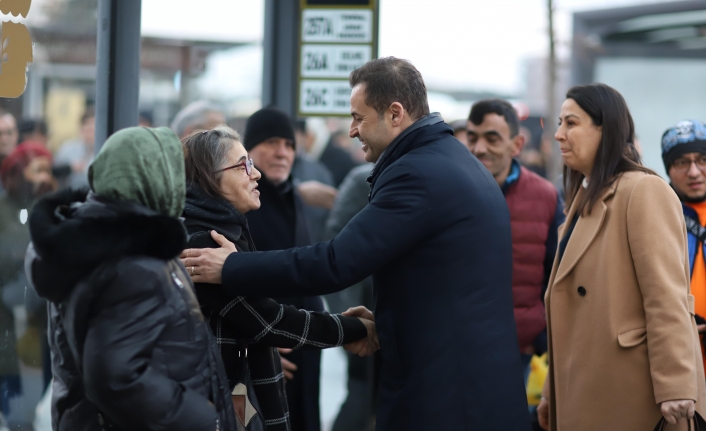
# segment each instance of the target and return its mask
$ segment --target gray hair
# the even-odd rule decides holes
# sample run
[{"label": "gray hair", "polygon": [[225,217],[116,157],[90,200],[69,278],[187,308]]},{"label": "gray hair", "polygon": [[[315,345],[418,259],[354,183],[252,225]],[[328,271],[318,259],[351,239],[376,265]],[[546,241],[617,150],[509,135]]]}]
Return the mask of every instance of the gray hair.
[{"label": "gray hair", "polygon": [[183,139],[182,143],[185,157],[185,169],[187,182],[198,183],[209,196],[223,196],[220,187],[220,180],[223,174],[217,170],[224,168],[228,153],[236,142],[242,145],[242,138],[239,133],[224,124],[208,131],[198,131]]},{"label": "gray hair", "polygon": [[184,137],[187,130],[203,124],[207,121],[207,115],[212,112],[223,113],[222,109],[217,105],[211,102],[204,100],[200,100],[191,103],[179,111],[173,120],[170,127],[180,138]]}]

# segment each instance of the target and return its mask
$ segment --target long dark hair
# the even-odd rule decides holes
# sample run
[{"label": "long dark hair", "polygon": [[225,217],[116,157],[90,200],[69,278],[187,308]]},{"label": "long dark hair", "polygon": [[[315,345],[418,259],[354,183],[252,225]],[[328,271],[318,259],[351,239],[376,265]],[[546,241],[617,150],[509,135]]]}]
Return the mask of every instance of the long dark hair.
[{"label": "long dark hair", "polygon": [[236,142],[242,143],[242,138],[237,132],[227,126],[218,126],[211,130],[195,132],[181,140],[185,158],[185,168],[187,183],[191,182],[199,185],[209,195],[213,197],[222,196],[220,182],[223,172],[216,172],[224,167],[228,153]]},{"label": "long dark hair", "polygon": [[[638,171],[656,175],[652,170],[642,166],[640,156],[634,144],[635,136],[634,122],[624,99],[618,91],[604,84],[591,84],[572,87],[566,94],[566,98],[574,100],[591,118],[594,125],[602,127],[602,136],[597,151],[586,192],[578,203],[576,214],[590,214],[592,208],[600,199],[606,189],[613,185],[623,172]],[[566,201],[566,208],[570,208],[582,185],[584,178],[583,174],[564,165],[563,173]]]}]

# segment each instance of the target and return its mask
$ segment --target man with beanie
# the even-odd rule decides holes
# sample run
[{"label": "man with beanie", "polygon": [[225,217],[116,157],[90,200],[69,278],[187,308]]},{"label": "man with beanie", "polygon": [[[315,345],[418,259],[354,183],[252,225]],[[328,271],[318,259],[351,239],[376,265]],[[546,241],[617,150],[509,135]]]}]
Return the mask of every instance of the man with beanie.
[{"label": "man with beanie", "polygon": [[[695,300],[695,316],[699,331],[703,334],[706,330],[706,230],[704,226],[706,222],[706,125],[698,120],[685,120],[666,130],[662,137],[662,158],[672,186],[681,200],[687,228],[689,258],[691,273],[691,292]],[[702,353],[706,353],[704,349],[704,339],[702,335]]]},{"label": "man with beanie", "polygon": [[69,189],[45,197],[36,204],[28,219],[32,243],[27,252],[26,269],[29,282],[42,297],[50,301],[49,335],[53,361],[52,428],[57,431],[92,430],[109,430],[233,431],[238,429],[228,382],[216,342],[201,312],[192,283],[184,267],[175,259],[186,244],[186,232],[180,219],[185,203],[185,171],[182,147],[175,133],[166,128],[152,129],[135,127],[121,130],[108,139],[87,172],[91,191]]},{"label": "man with beanie", "polygon": [[[246,214],[255,246],[261,251],[280,250],[308,245],[312,243],[304,211],[304,202],[292,179],[291,172],[296,153],[295,146],[295,135],[293,125],[287,114],[273,107],[266,107],[256,112],[248,119],[245,131],[244,145],[255,165],[262,175],[259,185],[261,208],[257,211],[252,211]],[[320,366],[321,354],[320,350],[296,350],[283,356],[296,366],[296,373],[286,387],[292,431],[320,431],[319,396]],[[275,298],[280,302],[302,309],[321,311],[325,308],[320,297],[293,296],[284,298]]]}]

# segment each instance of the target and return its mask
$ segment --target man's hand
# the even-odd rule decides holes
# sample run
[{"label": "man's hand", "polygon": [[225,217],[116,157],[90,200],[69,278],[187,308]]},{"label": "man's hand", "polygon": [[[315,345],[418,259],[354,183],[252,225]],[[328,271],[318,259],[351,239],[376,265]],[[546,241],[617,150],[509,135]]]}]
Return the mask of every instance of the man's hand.
[{"label": "man's hand", "polygon": [[698,334],[699,333],[705,333],[706,331],[706,324],[699,324],[701,325],[697,325]]},{"label": "man's hand", "polygon": [[682,419],[689,421],[694,418],[695,406],[695,402],[692,400],[672,400],[670,401],[666,401],[661,404],[661,412],[668,423],[673,424],[677,424]]},{"label": "man's hand", "polygon": [[297,188],[304,202],[309,205],[328,209],[332,208],[338,192],[335,188],[319,182],[317,181],[306,181],[298,184]]},{"label": "man's hand", "polygon": [[293,349],[278,348],[280,355],[281,364],[283,371],[284,376],[287,380],[291,380],[295,377],[293,373],[297,371],[298,367],[293,363],[282,356],[282,355],[290,353]]},{"label": "man's hand", "polygon": [[545,430],[549,430],[549,400],[543,397],[542,396],[540,403],[537,408],[538,420],[540,427]]},{"label": "man's hand", "polygon": [[229,241],[222,235],[213,230],[210,236],[222,247],[214,249],[209,248],[201,249],[188,249],[182,252],[180,258],[192,279],[196,283],[204,283],[221,284],[222,276],[222,269],[226,259],[232,253],[237,252],[234,244]]},{"label": "man's hand", "polygon": [[[345,350],[351,353],[356,354],[361,357],[369,356],[376,352],[380,348],[375,327],[375,323],[371,320],[359,317],[358,317],[365,326],[368,332],[368,336],[358,341],[347,344],[343,346]],[[358,308],[365,308],[363,307],[355,307]]]}]

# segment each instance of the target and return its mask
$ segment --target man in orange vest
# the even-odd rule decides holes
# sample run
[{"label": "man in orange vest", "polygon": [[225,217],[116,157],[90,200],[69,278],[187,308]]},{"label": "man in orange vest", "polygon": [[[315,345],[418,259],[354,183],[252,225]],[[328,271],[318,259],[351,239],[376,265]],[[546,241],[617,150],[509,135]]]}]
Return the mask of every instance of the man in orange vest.
[{"label": "man in orange vest", "polygon": [[[695,300],[695,316],[700,334],[706,333],[706,257],[704,241],[706,237],[706,229],[704,225],[706,221],[706,124],[696,120],[685,120],[666,130],[662,137],[662,158],[673,188],[681,200],[687,228],[687,234],[691,275],[691,292]],[[702,334],[702,350],[704,345],[704,338]]]}]

